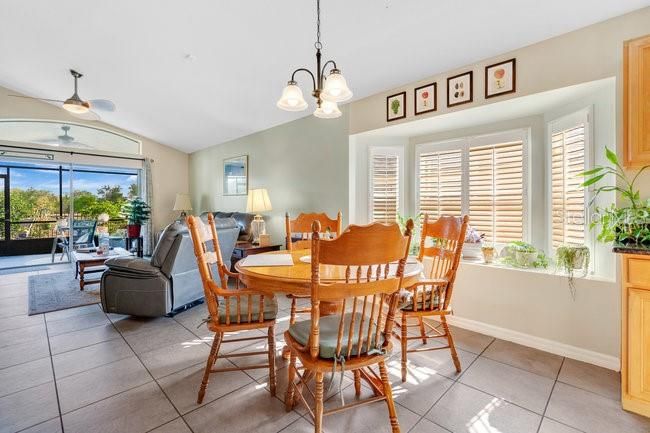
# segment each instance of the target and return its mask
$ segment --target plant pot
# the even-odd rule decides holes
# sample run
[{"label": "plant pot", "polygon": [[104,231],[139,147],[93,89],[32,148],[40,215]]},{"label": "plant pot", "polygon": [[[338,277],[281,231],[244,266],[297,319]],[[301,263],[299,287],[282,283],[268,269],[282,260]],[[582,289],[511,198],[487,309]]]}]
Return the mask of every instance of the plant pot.
[{"label": "plant pot", "polygon": [[575,256],[573,257],[573,261],[572,266],[574,270],[578,270],[583,268],[585,260],[587,259],[586,254],[589,250],[579,249],[581,250],[576,250]]},{"label": "plant pot", "polygon": [[515,261],[517,264],[519,266],[527,268],[532,267],[536,261],[539,253],[535,252],[515,251]]},{"label": "plant pot", "polygon": [[482,258],[482,250],[481,252],[482,244],[480,243],[464,243],[462,253],[463,258],[468,259],[478,259]]},{"label": "plant pot", "polygon": [[127,224],[127,234],[129,238],[136,238],[140,237],[141,231],[141,225],[133,225],[129,224],[128,226]]},{"label": "plant pot", "polygon": [[493,262],[495,253],[495,248],[493,247],[484,247],[482,248],[482,252],[484,259],[485,264],[489,264]]}]

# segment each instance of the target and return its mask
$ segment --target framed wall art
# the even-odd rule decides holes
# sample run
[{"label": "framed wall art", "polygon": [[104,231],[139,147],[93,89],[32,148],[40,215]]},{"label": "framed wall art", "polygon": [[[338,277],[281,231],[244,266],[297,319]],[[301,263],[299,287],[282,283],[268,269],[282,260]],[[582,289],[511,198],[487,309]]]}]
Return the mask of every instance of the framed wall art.
[{"label": "framed wall art", "polygon": [[248,155],[243,155],[223,160],[223,194],[228,196],[243,195],[248,195]]},{"label": "framed wall art", "polygon": [[406,116],[406,92],[401,92],[387,97],[386,102],[386,118],[387,122],[405,118]]},{"label": "framed wall art", "polygon": [[485,67],[485,98],[488,98],[516,92],[516,59],[515,58]]},{"label": "framed wall art", "polygon": [[415,115],[418,115],[437,110],[437,83],[434,82],[414,89],[414,111]]},{"label": "framed wall art", "polygon": [[473,72],[469,71],[449,78],[447,80],[447,106],[450,107],[467,103],[471,103],[473,100]]}]

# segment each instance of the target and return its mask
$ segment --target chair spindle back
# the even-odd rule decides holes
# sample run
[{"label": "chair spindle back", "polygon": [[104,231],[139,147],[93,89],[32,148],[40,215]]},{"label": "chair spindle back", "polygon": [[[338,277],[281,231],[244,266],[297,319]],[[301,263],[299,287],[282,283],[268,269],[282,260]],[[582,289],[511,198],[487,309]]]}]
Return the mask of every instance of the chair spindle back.
[{"label": "chair spindle back", "polygon": [[294,221],[290,219],[289,212],[285,216],[286,240],[286,246],[287,250],[308,249],[311,247],[312,230],[312,222],[319,221],[323,230],[333,238],[340,236],[342,229],[342,213],[339,211],[336,219],[330,219],[326,213],[300,213]]}]

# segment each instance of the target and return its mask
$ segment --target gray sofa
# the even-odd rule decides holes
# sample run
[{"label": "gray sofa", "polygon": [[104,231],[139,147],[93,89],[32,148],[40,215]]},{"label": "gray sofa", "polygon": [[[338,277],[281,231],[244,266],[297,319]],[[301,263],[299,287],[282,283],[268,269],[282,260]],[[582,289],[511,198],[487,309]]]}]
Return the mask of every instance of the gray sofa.
[{"label": "gray sofa", "polygon": [[[192,241],[185,225],[175,222],[166,227],[161,234],[157,245],[150,259],[133,257],[116,257],[106,261],[107,270],[102,274],[100,291],[102,308],[105,312],[150,317],[173,314],[200,300],[205,296],[194,253]],[[240,232],[239,224],[232,218],[215,220],[221,250],[226,266],[230,266],[230,259]]]}]

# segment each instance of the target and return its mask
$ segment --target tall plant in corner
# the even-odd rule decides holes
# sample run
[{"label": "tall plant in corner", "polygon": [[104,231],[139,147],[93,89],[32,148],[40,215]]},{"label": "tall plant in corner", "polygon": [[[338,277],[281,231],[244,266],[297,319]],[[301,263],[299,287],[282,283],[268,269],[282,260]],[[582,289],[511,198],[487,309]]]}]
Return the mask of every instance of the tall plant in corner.
[{"label": "tall plant in corner", "polygon": [[140,236],[141,228],[142,224],[150,219],[151,211],[150,206],[140,198],[138,197],[130,200],[124,204],[121,210],[122,214],[127,220],[128,224],[127,227],[128,237],[132,238],[136,238]]},{"label": "tall plant in corner", "polygon": [[[598,166],[580,174],[587,179],[580,185],[585,188],[595,186],[594,194],[589,204],[592,208],[597,196],[603,192],[616,191],[629,206],[617,207],[615,203],[605,208],[595,207],[595,214],[590,225],[590,229],[600,225],[600,231],[596,238],[602,242],[616,242],[626,244],[650,244],[650,199],[641,200],[639,191],[635,184],[639,177],[650,165],[640,168],[630,180],[621,166],[615,153],[606,147],[605,156],[612,166]],[[617,180],[615,185],[598,186],[599,182],[608,175],[613,175]]]}]

